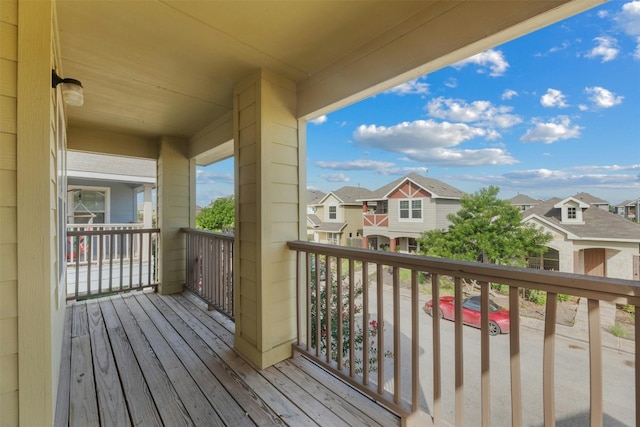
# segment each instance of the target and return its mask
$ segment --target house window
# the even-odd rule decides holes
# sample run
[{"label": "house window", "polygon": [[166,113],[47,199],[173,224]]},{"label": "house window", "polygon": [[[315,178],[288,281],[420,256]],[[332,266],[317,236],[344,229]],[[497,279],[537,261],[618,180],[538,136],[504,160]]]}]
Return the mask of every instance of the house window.
[{"label": "house window", "polygon": [[339,233],[327,233],[327,242],[328,244],[337,245],[339,244]]},{"label": "house window", "polygon": [[88,223],[93,224],[109,222],[109,204],[110,192],[108,188],[94,187],[69,187],[69,218],[68,222],[77,224]]},{"label": "house window", "polygon": [[329,206],[329,219],[337,219],[337,207],[335,206]]},{"label": "house window", "polygon": [[413,220],[422,220],[422,200],[399,200],[399,219],[408,221]]},{"label": "house window", "polygon": [[575,207],[568,207],[567,210],[567,218],[570,219],[577,219],[577,208]]}]

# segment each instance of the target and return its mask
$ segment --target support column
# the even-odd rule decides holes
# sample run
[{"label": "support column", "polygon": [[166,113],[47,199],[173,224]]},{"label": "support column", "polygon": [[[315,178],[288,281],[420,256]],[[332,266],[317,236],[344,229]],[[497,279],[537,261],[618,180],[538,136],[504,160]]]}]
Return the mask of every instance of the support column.
[{"label": "support column", "polygon": [[234,91],[234,137],[236,213],[234,268],[236,327],[234,347],[258,368],[262,369],[291,356],[291,343],[296,339],[296,255],[287,248],[287,241],[299,239],[306,234],[304,215],[305,211],[299,206],[304,187],[305,168],[304,131],[300,130],[295,116],[296,106],[296,88],[294,83],[261,69],[237,85]]},{"label": "support column", "polygon": [[157,167],[157,222],[160,229],[160,243],[156,247],[156,256],[159,264],[159,292],[166,295],[182,291],[186,278],[186,252],[185,236],[179,229],[190,226],[192,222],[191,215],[193,211],[190,204],[195,204],[192,187],[195,174],[195,160],[187,158],[188,140],[174,137],[162,137],[159,144],[160,152]]}]

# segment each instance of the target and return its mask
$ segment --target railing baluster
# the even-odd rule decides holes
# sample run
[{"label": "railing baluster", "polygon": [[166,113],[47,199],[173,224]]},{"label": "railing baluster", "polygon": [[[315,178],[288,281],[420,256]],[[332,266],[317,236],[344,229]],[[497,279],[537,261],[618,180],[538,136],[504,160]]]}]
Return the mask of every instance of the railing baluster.
[{"label": "railing baluster", "polygon": [[377,326],[378,324],[377,333],[377,357],[378,379],[377,378],[378,386],[378,393],[383,393],[384,389],[384,362],[383,358],[384,350],[384,287],[383,289],[384,281],[383,270],[384,266],[378,262],[377,267],[377,275],[376,279],[377,283]]},{"label": "railing baluster", "polygon": [[120,267],[119,286],[119,291],[123,291],[123,284],[124,270],[123,272],[124,264],[124,260],[123,256],[124,250],[124,241],[123,236],[124,235],[120,234],[118,235],[119,239],[119,263]]},{"label": "railing baluster", "polygon": [[640,310],[638,310],[637,304],[634,308],[634,325],[637,325],[634,328],[635,358],[635,362],[634,366],[636,367],[635,372],[635,410],[636,408],[635,417],[635,423],[637,427],[640,426],[640,369],[637,368],[640,367],[640,327],[637,326],[640,325]]},{"label": "railing baluster", "polygon": [[369,383],[369,343],[369,330],[368,326],[369,310],[369,284],[368,263],[365,261],[362,262],[363,300],[363,310],[362,308],[363,315],[363,347],[362,351],[363,353],[362,357],[363,361],[363,370],[362,374],[363,378],[363,384],[366,385]]},{"label": "railing baluster", "polygon": [[343,365],[343,309],[343,294],[342,265],[342,260],[339,256],[336,260],[336,269],[337,291],[336,295],[337,303],[336,317],[337,331],[337,366],[341,369]]},{"label": "railing baluster", "polygon": [[139,276],[138,278],[139,282],[138,284],[141,289],[143,285],[143,272],[142,274],[143,266],[143,238],[144,234],[143,232],[139,232],[138,234],[137,232],[138,238],[138,256],[137,254],[138,262],[138,269]]},{"label": "railing baluster", "polygon": [[556,322],[557,294],[548,292],[546,302],[545,319],[543,369],[543,391],[544,413],[544,421],[545,427],[551,427],[555,426],[555,400],[554,371],[555,365],[554,361],[555,347],[555,336]]},{"label": "railing baluster", "polygon": [[127,233],[129,245],[129,289],[132,290],[133,288],[133,260],[134,256],[133,251],[133,232]]},{"label": "railing baluster", "polygon": [[315,320],[314,324],[315,328],[315,343],[316,357],[320,356],[321,329],[321,325],[320,318],[321,312],[320,308],[321,304],[321,300],[320,296],[321,292],[320,277],[321,279],[320,270],[320,254],[314,254],[315,268]]},{"label": "railing baluster", "polygon": [[[302,316],[301,309],[303,301],[301,298],[301,260],[301,256],[300,252],[296,252],[296,275],[295,280],[296,302],[296,334],[297,332],[296,341],[298,346],[302,345],[301,344],[302,330]],[[305,305],[308,305],[305,299]]]},{"label": "railing baluster", "polygon": [[412,393],[412,411],[416,413],[419,409],[420,389],[420,375],[419,352],[420,348],[419,329],[420,318],[419,317],[420,309],[418,272],[415,270],[411,270],[411,290],[412,330],[411,354],[412,362],[412,383],[411,387]]},{"label": "railing baluster", "polygon": [[509,292],[510,328],[510,367],[511,389],[511,400],[512,426],[517,427],[522,426],[522,395],[521,376],[520,353],[520,327],[519,304],[519,288],[510,285]]},{"label": "railing baluster", "polygon": [[[393,304],[394,354],[393,362],[394,364],[394,399],[396,403],[400,403],[401,393],[401,359],[402,361],[400,342],[401,335],[400,322],[400,291],[399,268],[393,266]],[[382,357],[378,363],[380,364],[384,364],[384,349],[382,349]],[[384,333],[384,328],[379,325],[379,333],[383,335]]]},{"label": "railing baluster", "polygon": [[99,241],[98,248],[99,248],[98,261],[98,291],[101,295],[102,291],[102,277],[103,253],[103,239],[104,235],[100,234],[98,237]]},{"label": "railing baluster", "polygon": [[489,427],[491,422],[490,411],[491,404],[490,393],[490,362],[489,307],[489,297],[490,285],[486,282],[480,282],[481,292],[481,378],[481,385],[482,427]]},{"label": "railing baluster", "polygon": [[348,308],[349,312],[349,376],[354,378],[355,374],[355,333],[354,335],[355,327],[355,298],[354,294],[355,280],[355,263],[353,259],[349,259],[349,304]]},{"label": "railing baluster", "polygon": [[603,395],[602,360],[602,346],[600,308],[598,300],[588,299],[589,348],[590,372],[590,426],[595,427],[602,426],[603,422],[603,407],[602,403]]},{"label": "railing baluster", "polygon": [[440,337],[439,294],[439,276],[433,273],[431,277],[432,281],[432,334],[433,348],[433,392],[434,396],[433,409],[433,419],[435,425],[440,425],[441,421],[440,415],[441,411],[441,352]]},{"label": "railing baluster", "polygon": [[455,321],[454,325],[455,347],[455,422],[456,426],[463,426],[464,414],[464,368],[463,345],[463,329],[462,306],[463,293],[462,292],[462,282],[460,277],[454,277],[454,289],[455,315],[454,313]]},{"label": "railing baluster", "polygon": [[109,243],[110,247],[109,254],[109,292],[112,292],[113,288],[113,259],[114,243],[115,235],[109,235]]},{"label": "railing baluster", "polygon": [[326,312],[325,315],[325,319],[326,355],[326,359],[327,363],[331,362],[331,348],[332,344],[331,339],[332,332],[331,325],[331,290],[332,286],[331,269],[331,257],[326,256],[325,261],[325,307]]},{"label": "railing baluster", "polygon": [[311,351],[311,341],[312,337],[311,318],[312,297],[311,292],[311,272],[312,260],[311,255],[308,251],[306,254],[306,264],[307,268],[306,279],[306,299],[307,303],[306,312],[306,324],[307,330],[306,339],[307,337],[306,346],[306,351],[309,352]]},{"label": "railing baluster", "polygon": [[91,236],[87,235],[85,238],[87,243],[86,248],[87,270],[87,296],[90,296],[92,294],[91,289],[91,276],[92,254],[92,249],[93,245],[92,244],[93,240]]}]

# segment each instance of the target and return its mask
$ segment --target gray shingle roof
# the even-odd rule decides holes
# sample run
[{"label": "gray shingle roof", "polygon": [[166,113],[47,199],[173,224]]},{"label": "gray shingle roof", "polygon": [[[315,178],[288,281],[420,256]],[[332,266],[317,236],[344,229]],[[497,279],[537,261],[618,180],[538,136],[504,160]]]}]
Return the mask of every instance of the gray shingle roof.
[{"label": "gray shingle roof", "polygon": [[431,178],[425,177],[415,173],[412,173],[396,180],[373,191],[371,197],[362,198],[359,200],[381,200],[386,198],[392,190],[393,190],[409,179],[419,185],[430,193],[431,193],[434,198],[440,198],[459,199],[466,194],[460,190],[441,181]]},{"label": "gray shingle roof", "polygon": [[341,232],[343,228],[347,225],[347,223],[327,222],[323,222],[315,229],[318,231],[337,233]]},{"label": "gray shingle roof", "polygon": [[608,202],[604,200],[585,192],[582,192],[578,193],[574,196],[573,197],[586,203],[593,205],[601,205],[605,204],[608,205]]},{"label": "gray shingle roof", "polygon": [[372,195],[372,191],[364,187],[344,186],[327,194],[332,194],[341,201],[342,204],[361,204],[359,200],[368,198]]},{"label": "gray shingle roof", "polygon": [[307,218],[309,222],[310,222],[316,227],[318,227],[322,222],[318,216],[314,214],[307,214]]},{"label": "gray shingle roof", "polygon": [[325,193],[319,190],[309,189],[307,189],[307,205],[314,205],[319,203],[322,198],[324,198],[325,194]]},{"label": "gray shingle roof", "polygon": [[512,205],[529,205],[533,206],[538,204],[542,202],[539,200],[534,199],[526,195],[522,194],[518,194],[507,201]]},{"label": "gray shingle roof", "polygon": [[552,224],[573,234],[582,239],[588,238],[617,240],[619,239],[640,241],[640,225],[632,222],[614,214],[594,206],[583,210],[583,218],[584,224],[569,224],[561,222],[561,209],[553,207],[563,199],[553,198],[533,207],[525,212],[523,216],[525,219],[533,215],[539,216]]}]

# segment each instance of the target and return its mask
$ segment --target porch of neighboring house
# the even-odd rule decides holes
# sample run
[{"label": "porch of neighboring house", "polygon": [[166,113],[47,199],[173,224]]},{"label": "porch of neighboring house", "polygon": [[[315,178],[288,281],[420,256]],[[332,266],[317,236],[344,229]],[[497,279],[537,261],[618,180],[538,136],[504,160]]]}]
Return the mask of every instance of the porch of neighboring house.
[{"label": "porch of neighboring house", "polygon": [[398,417],[303,357],[286,360],[261,371],[255,369],[233,350],[234,322],[216,311],[208,311],[206,305],[189,291],[169,296],[162,296],[153,292],[133,292],[71,304],[66,311],[63,362],[61,372],[55,425],[174,425],[238,426],[259,425],[271,426],[282,425],[387,426],[400,424]]}]

